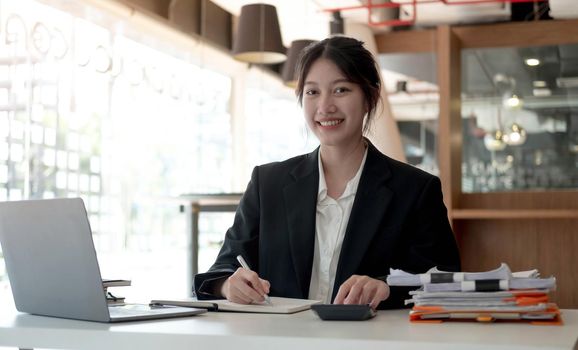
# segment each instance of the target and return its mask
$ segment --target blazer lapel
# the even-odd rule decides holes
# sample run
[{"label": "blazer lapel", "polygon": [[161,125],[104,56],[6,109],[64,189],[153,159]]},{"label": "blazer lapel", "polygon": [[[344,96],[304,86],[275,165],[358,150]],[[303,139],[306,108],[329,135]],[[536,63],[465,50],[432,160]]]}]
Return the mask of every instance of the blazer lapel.
[{"label": "blazer lapel", "polygon": [[315,227],[317,196],[319,183],[318,164],[318,149],[313,152],[290,173],[294,181],[285,186],[283,190],[286,209],[290,246],[291,253],[296,275],[303,298],[308,296],[313,260],[315,237]]},{"label": "blazer lapel", "polygon": [[368,154],[349,219],[339,260],[333,292],[333,299],[341,284],[357,270],[368,247],[377,231],[393,195],[391,191],[386,185],[386,181],[391,174],[387,162],[383,160],[383,156],[368,140]]}]

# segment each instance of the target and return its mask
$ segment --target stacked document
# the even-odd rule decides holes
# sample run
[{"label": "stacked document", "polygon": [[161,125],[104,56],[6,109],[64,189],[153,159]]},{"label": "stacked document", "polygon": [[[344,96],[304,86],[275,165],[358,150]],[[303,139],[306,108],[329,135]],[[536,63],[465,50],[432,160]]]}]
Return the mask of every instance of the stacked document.
[{"label": "stacked document", "polygon": [[410,322],[440,322],[444,320],[461,320],[465,319],[481,321],[513,320],[530,322],[536,324],[561,324],[560,312],[556,304],[549,302],[548,293],[556,289],[556,281],[554,277],[540,278],[539,272],[535,270],[512,272],[506,264],[502,263],[500,267],[494,270],[483,272],[447,272],[432,268],[427,273],[419,274],[413,274],[392,268],[386,282],[392,286],[415,286],[420,288],[410,292],[410,298],[405,303],[414,305],[410,312]]},{"label": "stacked document", "polygon": [[116,294],[111,294],[110,288],[114,288],[118,287],[129,286],[131,285],[131,280],[117,279],[102,279],[102,282],[108,306],[121,306],[125,305],[125,298]]}]

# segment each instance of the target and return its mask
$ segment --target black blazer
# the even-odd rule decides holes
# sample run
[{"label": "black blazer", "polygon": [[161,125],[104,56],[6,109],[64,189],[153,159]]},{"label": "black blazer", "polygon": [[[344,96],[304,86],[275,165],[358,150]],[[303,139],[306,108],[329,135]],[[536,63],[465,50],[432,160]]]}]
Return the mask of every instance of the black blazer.
[{"label": "black blazer", "polygon": [[[437,177],[383,155],[368,141],[368,153],[348,223],[338,264],[332,298],[333,300],[341,284],[355,273],[385,280],[391,267],[415,273],[422,273],[434,266],[450,271],[459,271],[460,263],[458,251],[442,199],[441,184]],[[253,270],[271,283],[270,295],[298,298],[308,298],[314,251],[316,210],[319,177],[318,148],[313,152],[283,161],[255,167],[251,179],[238,207],[232,227],[227,231],[224,243],[215,263],[207,273],[197,274],[194,279],[194,288],[198,299],[216,298],[210,293],[214,282],[232,274],[239,266],[235,258],[239,254],[243,255]],[[391,287],[391,295],[378,308],[402,307],[409,288]]]}]

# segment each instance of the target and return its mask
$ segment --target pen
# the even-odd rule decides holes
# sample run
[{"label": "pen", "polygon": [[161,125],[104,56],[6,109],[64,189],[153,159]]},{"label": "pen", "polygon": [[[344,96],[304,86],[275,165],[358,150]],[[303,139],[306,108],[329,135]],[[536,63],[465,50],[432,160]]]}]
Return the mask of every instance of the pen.
[{"label": "pen", "polygon": [[[248,264],[242,256],[243,255],[239,255],[236,257],[238,261],[244,269],[251,271],[251,269]],[[267,304],[272,305],[272,303],[268,295],[265,294],[264,297],[265,301]]]}]

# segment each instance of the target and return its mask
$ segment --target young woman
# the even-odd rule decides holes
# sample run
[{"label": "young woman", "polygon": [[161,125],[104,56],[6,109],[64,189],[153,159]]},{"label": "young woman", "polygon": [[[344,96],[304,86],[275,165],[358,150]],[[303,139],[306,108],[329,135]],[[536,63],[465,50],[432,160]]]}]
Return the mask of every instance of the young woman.
[{"label": "young woman", "polygon": [[[255,167],[249,184],[237,210],[233,226],[227,231],[224,243],[215,263],[208,272],[196,275],[193,283],[198,299],[222,297],[238,303],[260,302],[267,295],[321,300],[326,303],[347,304],[369,304],[374,308],[402,307],[409,289],[388,286],[385,281],[391,267],[420,274],[437,265],[441,270],[458,271],[460,267],[458,251],[443,202],[440,182],[438,178],[411,166],[394,160],[380,153],[363,135],[373,116],[379,100],[381,85],[377,63],[361,41],[338,35],[310,45],[302,55],[298,70],[299,80],[296,94],[303,107],[307,124],[319,140],[321,146],[313,152],[284,161]],[[236,258],[239,254],[247,260],[252,270],[241,268]]]}]

